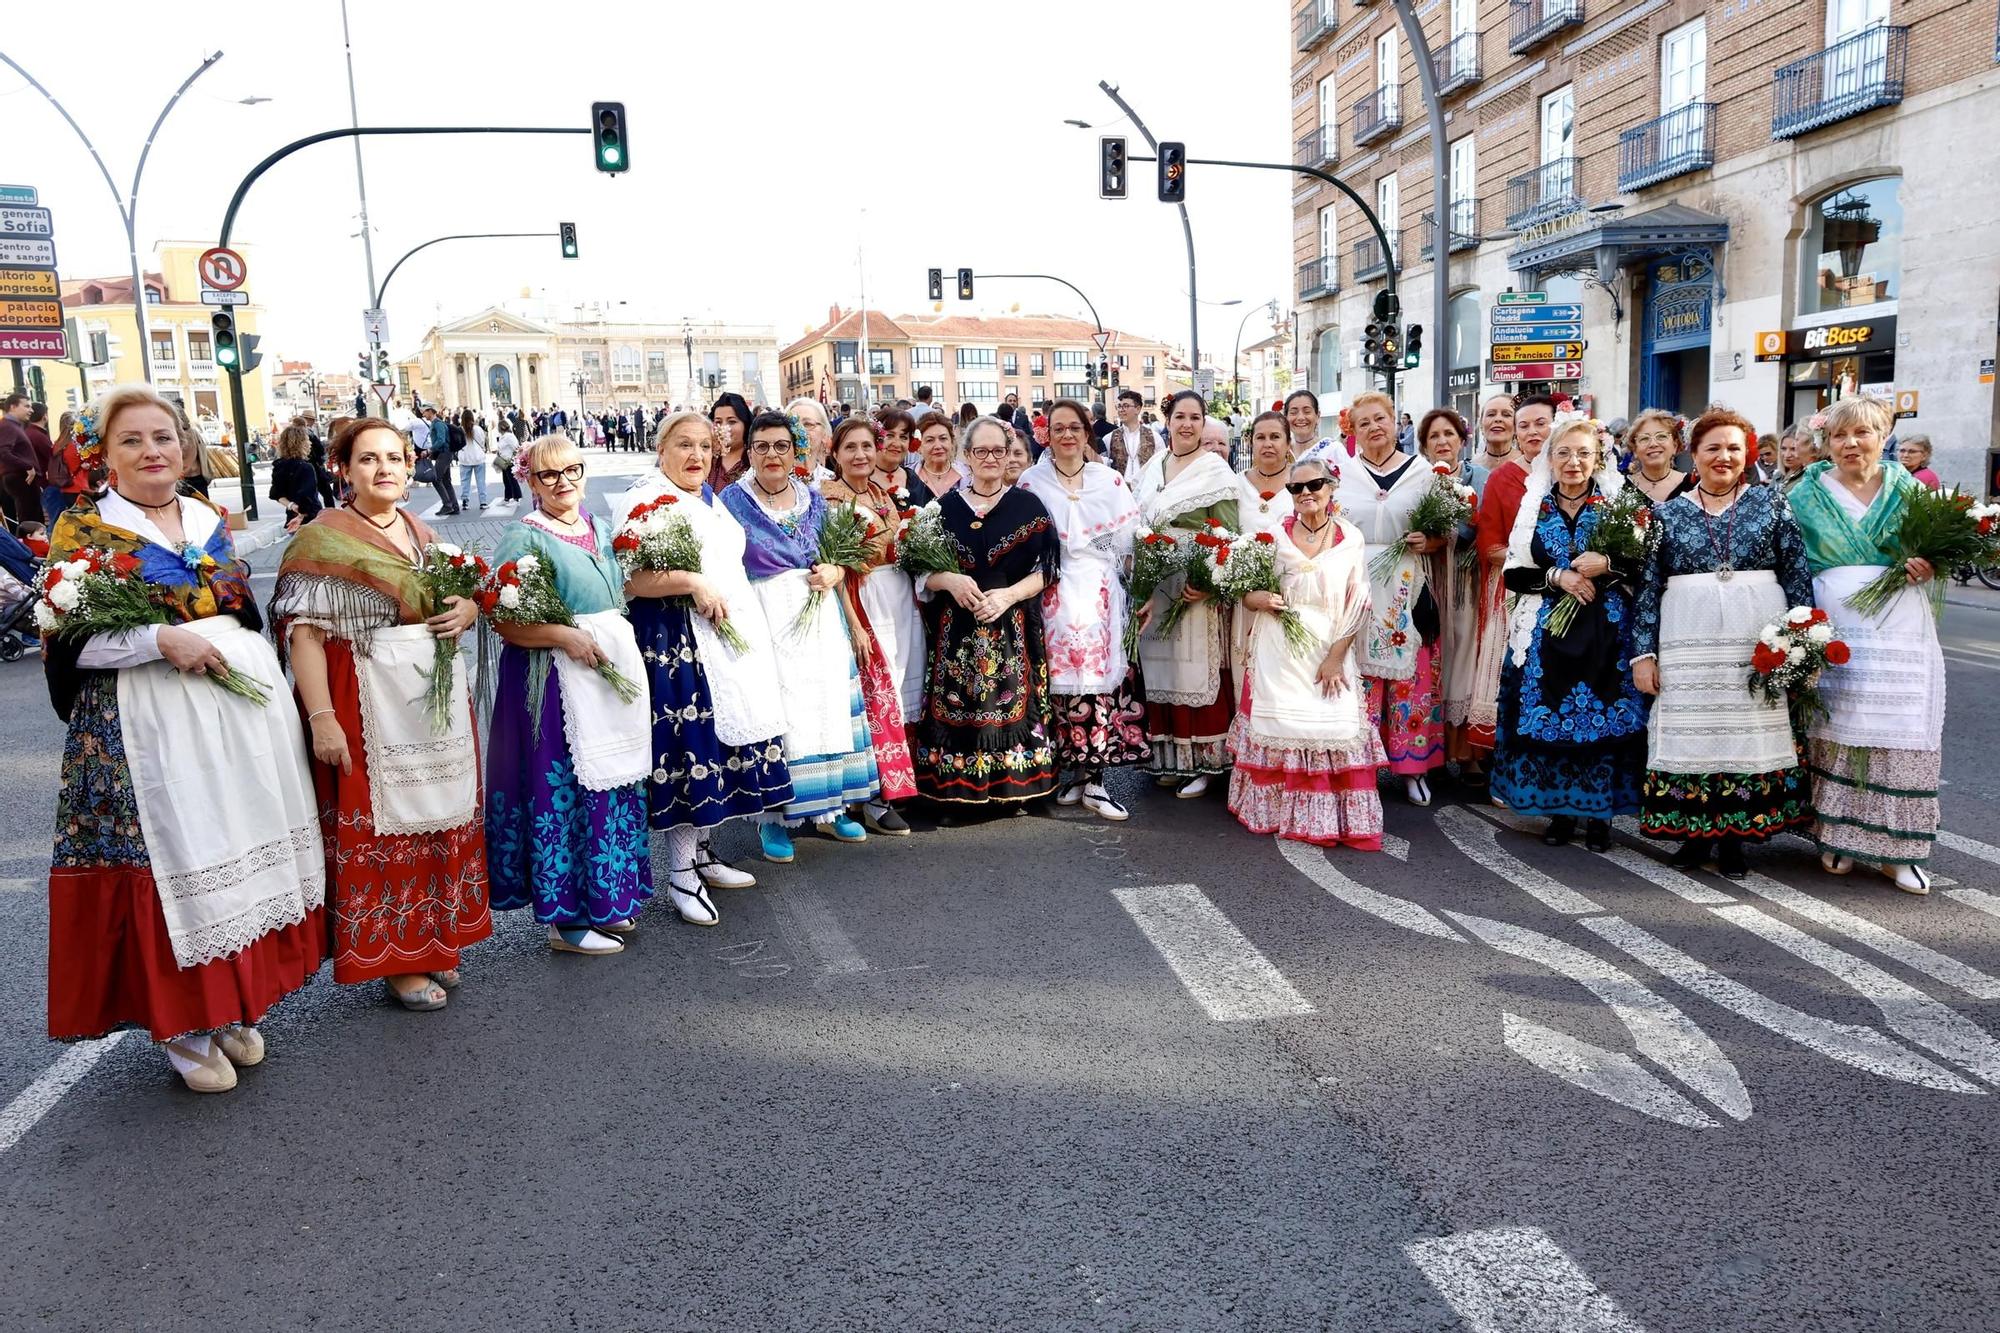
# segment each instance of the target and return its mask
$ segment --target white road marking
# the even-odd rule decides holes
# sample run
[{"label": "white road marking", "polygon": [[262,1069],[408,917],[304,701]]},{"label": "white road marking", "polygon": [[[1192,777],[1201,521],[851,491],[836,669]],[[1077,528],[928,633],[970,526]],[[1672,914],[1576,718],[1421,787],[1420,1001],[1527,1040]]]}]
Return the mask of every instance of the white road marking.
[{"label": "white road marking", "polygon": [[1630,975],[1586,951],[1530,929],[1449,910],[1447,916],[1496,949],[1539,964],[1578,983],[1607,1005],[1629,1030],[1639,1050],[1737,1121],[1750,1117],[1752,1101],[1734,1065],[1706,1033],[1674,1005],[1654,994]]},{"label": "white road marking", "polygon": [[1115,888],[1113,893],[1192,996],[1216,1022],[1243,1021],[1313,1013],[1314,1008],[1194,884],[1174,884]]},{"label": "white road marking", "polygon": [[1453,844],[1471,860],[1534,897],[1553,910],[1574,915],[1603,912],[1604,908],[1593,900],[1569,888],[1500,848],[1495,826],[1462,807],[1448,806],[1437,812],[1436,820]]},{"label": "white road marking", "polygon": [[2000,1084],[2000,1044],[1964,1016],[1878,967],[1815,938],[1748,905],[1714,908],[1716,914],[1758,935],[1799,958],[1834,975],[1876,1006],[1893,1032],[1971,1070],[1988,1083]]},{"label": "white road marking", "polygon": [[1624,1313],[1542,1229],[1508,1227],[1469,1232],[1404,1245],[1405,1253],[1473,1333],[1642,1333],[1643,1327]]},{"label": "white road marking", "polygon": [[1381,850],[1393,859],[1407,863],[1411,847],[1408,840],[1392,834],[1384,833],[1381,839]]},{"label": "white road marking", "polygon": [[37,1124],[69,1089],[82,1079],[104,1054],[117,1045],[128,1034],[121,1030],[99,1039],[74,1044],[33,1082],[0,1111],[0,1155],[10,1150]]},{"label": "white road marking", "polygon": [[817,959],[823,972],[840,976],[868,972],[869,965],[818,894],[794,882],[777,885],[769,895],[789,934],[800,940]]},{"label": "white road marking", "polygon": [[1978,910],[2000,918],[2000,896],[1974,889],[1955,888],[1947,891],[1946,896]]},{"label": "white road marking", "polygon": [[1609,850],[1599,855],[1630,873],[1693,903],[1710,906],[1731,903],[1736,900],[1729,895],[1708,887],[1693,877],[1664,864],[1635,849],[1614,844]]},{"label": "white road marking", "polygon": [[1984,658],[1953,651],[1948,646],[1941,654],[1949,661],[1975,670],[1993,671],[2000,670],[2000,664]]},{"label": "white road marking", "polygon": [[1504,1045],[1534,1065],[1573,1085],[1651,1117],[1692,1128],[1715,1128],[1718,1123],[1627,1055],[1601,1048],[1508,1012],[1503,1012]]},{"label": "white road marking", "polygon": [[1937,835],[1937,843],[1985,862],[2000,868],[2000,848],[1985,842],[1940,830]]},{"label": "white road marking", "polygon": [[0,878],[0,892],[9,893],[34,891],[46,886],[46,880],[34,880],[23,877]]},{"label": "white road marking", "polygon": [[1389,923],[1418,933],[1459,942],[1464,938],[1422,905],[1363,886],[1330,865],[1324,849],[1294,840],[1276,838],[1278,849],[1288,863],[1331,895],[1355,908]]},{"label": "white road marking", "polygon": [[1744,889],[1844,935],[1910,967],[1917,972],[1981,1000],[2000,999],[2000,980],[1880,925],[1753,871],[1742,882]]},{"label": "white road marking", "polygon": [[1715,971],[1641,928],[1613,915],[1583,920],[1582,925],[1647,966],[1694,993],[1770,1031],[1835,1060],[1873,1074],[1939,1090],[1982,1095],[1984,1090],[1870,1028],[1837,1023],[1811,1015],[1769,998]]}]

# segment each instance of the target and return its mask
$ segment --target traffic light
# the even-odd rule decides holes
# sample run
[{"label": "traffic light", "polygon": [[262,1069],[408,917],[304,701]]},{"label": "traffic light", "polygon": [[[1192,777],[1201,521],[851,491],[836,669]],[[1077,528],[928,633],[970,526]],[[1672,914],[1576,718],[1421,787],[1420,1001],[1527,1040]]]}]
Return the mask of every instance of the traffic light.
[{"label": "traffic light", "polygon": [[933,268],[927,269],[928,293],[928,299],[934,302],[941,301],[943,297],[943,285],[942,268]]},{"label": "traffic light", "polygon": [[1402,367],[1402,341],[1399,329],[1393,324],[1385,326],[1381,341],[1381,364],[1377,367],[1382,372],[1392,375]]},{"label": "traffic light", "polygon": [[560,222],[559,233],[562,257],[566,259],[578,258],[579,250],[576,224],[572,222]]},{"label": "traffic light", "polygon": [[386,349],[378,347],[376,354],[377,359],[375,379],[379,382],[388,382],[390,378],[390,359]]},{"label": "traffic light", "polygon": [[365,350],[358,355],[359,378],[365,382],[371,379],[372,359],[369,353]]},{"label": "traffic light", "polygon": [[233,313],[225,308],[212,315],[213,359],[216,365],[225,370],[239,369],[239,354]]},{"label": "traffic light", "polygon": [[1111,379],[1111,367],[1108,359],[1100,359],[1097,366],[1097,372],[1096,383],[1101,384],[1109,384]]},{"label": "traffic light", "polygon": [[615,102],[597,102],[592,104],[592,129],[596,169],[611,174],[618,174],[630,168],[624,103]]},{"label": "traffic light", "polygon": [[1186,152],[1184,142],[1163,142],[1158,145],[1157,158],[1158,177],[1157,194],[1160,202],[1178,204],[1184,202],[1186,191]]},{"label": "traffic light", "polygon": [[957,272],[958,299],[971,301],[974,297],[974,277],[973,270],[968,267],[960,267]]},{"label": "traffic light", "polygon": [[261,339],[259,335],[244,332],[240,338],[240,372],[247,373],[253,371],[261,364],[261,352],[257,349]]},{"label": "traffic light", "polygon": [[1419,367],[1422,350],[1422,325],[1411,324],[1405,331],[1403,350],[1402,369],[1413,370]]},{"label": "traffic light", "polygon": [[1127,194],[1127,151],[1125,137],[1106,137],[1100,138],[1101,170],[1100,197],[1106,199],[1124,199]]}]

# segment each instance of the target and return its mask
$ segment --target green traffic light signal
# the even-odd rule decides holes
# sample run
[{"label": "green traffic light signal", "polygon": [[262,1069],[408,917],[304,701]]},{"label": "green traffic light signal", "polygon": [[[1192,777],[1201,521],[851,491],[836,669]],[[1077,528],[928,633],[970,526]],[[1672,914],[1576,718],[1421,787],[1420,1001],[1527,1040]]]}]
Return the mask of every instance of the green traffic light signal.
[{"label": "green traffic light signal", "polygon": [[562,257],[566,259],[576,259],[579,253],[577,225],[571,222],[559,223],[559,234]]},{"label": "green traffic light signal", "polygon": [[601,171],[614,174],[627,170],[629,166],[628,144],[624,103],[615,102],[600,102],[592,104],[592,130],[596,166]]},{"label": "green traffic light signal", "polygon": [[1421,325],[1412,324],[1406,329],[1403,359],[1403,369],[1410,370],[1418,368],[1421,359],[1423,330]]},{"label": "green traffic light signal", "polygon": [[233,314],[225,309],[212,316],[213,360],[218,367],[228,370],[238,368],[239,356]]}]

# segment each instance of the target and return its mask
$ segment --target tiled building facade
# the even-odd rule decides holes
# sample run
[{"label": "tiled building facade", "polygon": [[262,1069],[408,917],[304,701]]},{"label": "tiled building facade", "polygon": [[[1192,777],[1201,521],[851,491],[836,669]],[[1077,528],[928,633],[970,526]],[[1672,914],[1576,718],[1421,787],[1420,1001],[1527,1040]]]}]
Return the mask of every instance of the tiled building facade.
[{"label": "tiled building facade", "polygon": [[[1392,238],[1404,322],[1424,325],[1424,364],[1398,383],[1403,407],[1419,413],[1434,402],[1432,357],[1449,356],[1451,401],[1463,410],[1494,389],[1553,386],[1582,395],[1607,420],[1653,404],[1688,412],[1725,400],[1771,430],[1843,394],[1864,390],[1918,394],[1914,426],[1934,437],[1941,472],[1965,483],[1982,482],[1996,415],[1992,380],[2000,270],[2000,38],[1992,0],[1471,0],[1414,0],[1443,102],[1451,175],[1445,269],[1437,263],[1431,135],[1413,53],[1395,6],[1384,0],[1310,0],[1292,11],[1294,161],[1331,171],[1375,206]],[[1293,201],[1301,380],[1319,391],[1328,412],[1376,380],[1358,366],[1363,329],[1384,276],[1385,257],[1359,212],[1333,189],[1301,176]],[[1548,361],[1553,379],[1515,383],[1491,361],[1489,311],[1509,288],[1580,308],[1581,362]],[[1434,328],[1433,293],[1442,280],[1452,300],[1448,328]]]}]

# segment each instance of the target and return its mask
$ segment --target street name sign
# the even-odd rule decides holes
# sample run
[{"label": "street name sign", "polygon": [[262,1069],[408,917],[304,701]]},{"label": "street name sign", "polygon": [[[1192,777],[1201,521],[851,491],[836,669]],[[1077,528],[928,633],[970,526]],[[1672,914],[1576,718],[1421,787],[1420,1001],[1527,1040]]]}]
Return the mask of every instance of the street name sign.
[{"label": "street name sign", "polygon": [[53,231],[50,210],[39,207],[24,207],[0,206],[0,236],[11,237],[25,236],[32,237],[52,237]]},{"label": "street name sign", "polygon": [[59,295],[59,284],[55,273],[49,269],[0,267],[0,297],[57,299]]},{"label": "street name sign", "polygon": [[52,238],[0,237],[0,265],[46,268],[53,269],[57,264],[55,244]]},{"label": "street name sign", "polygon": [[1538,292],[1530,293],[1513,292],[1509,291],[1498,294],[1497,301],[1500,306],[1543,305],[1548,302],[1547,293]]},{"label": "street name sign", "polygon": [[1527,307],[1494,306],[1489,312],[1489,323],[1495,326],[1543,323],[1566,323],[1581,322],[1584,310],[1579,302]]},{"label": "street name sign", "polygon": [[1578,323],[1510,325],[1494,326],[1490,333],[1490,341],[1494,344],[1523,343],[1561,340],[1566,341],[1579,341],[1582,337],[1582,325]]},{"label": "street name sign", "polygon": [[1581,359],[1584,349],[1582,343],[1572,341],[1511,344],[1497,344],[1492,349],[1492,358],[1496,365],[1559,361],[1573,362]]},{"label": "street name sign", "polygon": [[1535,381],[1573,380],[1582,378],[1583,368],[1581,361],[1548,363],[1496,364],[1491,367],[1491,379],[1497,383],[1509,383]]},{"label": "street name sign", "polygon": [[0,330],[0,358],[61,359],[67,350],[63,329],[58,328],[50,331],[18,330]]},{"label": "street name sign", "polygon": [[38,190],[31,186],[0,184],[0,205],[26,207],[35,207],[39,203]]},{"label": "street name sign", "polygon": [[0,330],[32,330],[53,329],[59,332],[63,326],[62,306],[58,300],[16,299],[0,296]]}]

